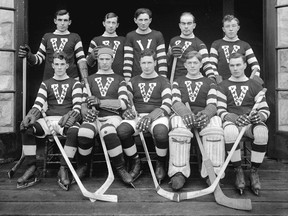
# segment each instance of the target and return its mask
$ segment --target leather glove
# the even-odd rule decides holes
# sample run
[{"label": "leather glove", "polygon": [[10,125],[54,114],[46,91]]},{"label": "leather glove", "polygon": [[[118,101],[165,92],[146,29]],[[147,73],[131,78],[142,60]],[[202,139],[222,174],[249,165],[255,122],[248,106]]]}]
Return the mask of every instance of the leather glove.
[{"label": "leather glove", "polygon": [[260,112],[256,111],[255,111],[251,113],[250,120],[252,124],[257,124],[263,121],[262,114]]},{"label": "leather glove", "polygon": [[58,123],[61,127],[69,128],[74,125],[74,123],[80,120],[80,115],[77,111],[73,110],[70,111],[62,117]]},{"label": "leather glove", "polygon": [[209,122],[210,121],[208,116],[204,113],[200,111],[200,112],[197,113],[195,117],[194,126],[194,127],[199,128],[203,128],[207,126]]},{"label": "leather glove", "polygon": [[89,109],[83,119],[84,121],[89,122],[94,122],[96,120],[99,113],[99,111],[91,109]]},{"label": "leather glove", "polygon": [[189,128],[190,126],[190,128],[193,127],[195,121],[195,117],[194,114],[190,113],[192,114],[187,114],[182,117],[183,123],[184,121],[185,126]]},{"label": "leather glove", "polygon": [[28,127],[34,125],[38,118],[39,119],[41,115],[41,112],[36,108],[32,108],[24,118],[20,125],[20,131],[22,127],[22,131],[23,129],[27,129]]},{"label": "leather glove", "polygon": [[144,116],[137,122],[136,128],[141,131],[146,131],[148,130],[150,125],[152,122],[152,118],[148,115]]},{"label": "leather glove", "polygon": [[67,113],[61,117],[61,118],[58,123],[59,126],[64,127],[69,117],[69,112]]},{"label": "leather glove", "polygon": [[93,105],[96,109],[99,109],[100,103],[101,103],[99,98],[98,98],[95,96],[89,96],[87,99],[88,108],[91,109]]},{"label": "leather glove", "polygon": [[124,119],[128,120],[132,120],[136,118],[136,115],[134,111],[132,110],[134,109],[129,108],[125,110],[122,116]]},{"label": "leather glove", "polygon": [[246,126],[246,125],[250,124],[250,120],[248,115],[246,114],[242,114],[244,115],[240,115],[236,120],[236,125],[240,127]]},{"label": "leather glove", "polygon": [[215,85],[216,83],[216,77],[214,76],[209,76],[209,80],[210,78],[212,80]]},{"label": "leather glove", "polygon": [[215,77],[217,85],[218,84],[220,84],[223,80],[222,76],[220,75],[216,75]]},{"label": "leather glove", "polygon": [[20,46],[19,48],[18,55],[20,58],[24,58],[27,57],[32,54],[31,51],[30,47],[26,44],[24,46]]},{"label": "leather glove", "polygon": [[183,54],[182,47],[178,45],[175,45],[171,47],[171,51],[173,56],[176,58],[180,58],[182,55]]}]

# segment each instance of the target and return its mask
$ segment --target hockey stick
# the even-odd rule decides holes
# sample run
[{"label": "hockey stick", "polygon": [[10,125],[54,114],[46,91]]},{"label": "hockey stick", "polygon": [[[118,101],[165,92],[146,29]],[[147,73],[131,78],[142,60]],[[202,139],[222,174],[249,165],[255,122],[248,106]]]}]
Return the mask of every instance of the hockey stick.
[{"label": "hockey stick", "polygon": [[175,74],[175,71],[176,67],[177,59],[178,58],[174,57],[172,65],[171,73],[170,78],[170,82],[172,88],[173,85],[174,78]]},{"label": "hockey stick", "polygon": [[[225,171],[225,170],[229,163],[233,154],[237,147],[247,127],[248,126],[244,126],[241,130],[226,159],[219,172],[217,177],[213,183],[207,188],[203,190],[199,191],[195,191],[198,192],[196,194],[194,190],[193,192],[189,192],[181,193],[180,196],[180,200],[190,199],[198,197],[200,193],[208,193],[206,192],[212,193],[215,189],[219,182],[221,177]],[[258,93],[259,95],[259,96],[254,106],[253,107],[251,112],[255,111],[259,105],[261,101],[264,96],[267,89],[265,88]]]},{"label": "hockey stick", "polygon": [[[218,184],[214,192],[214,196],[217,203],[224,206],[231,208],[242,210],[252,210],[252,206],[251,201],[250,199],[240,199],[230,198],[225,195]],[[195,127],[194,129],[194,133],[197,140],[200,151],[202,155],[202,159],[208,174],[210,182],[214,182],[216,178],[212,163],[210,159],[207,155],[203,147],[203,145],[198,131]]]},{"label": "hockey stick", "polygon": [[[22,64],[23,72],[22,89],[23,93],[22,98],[22,116],[23,120],[26,114],[26,100],[27,94],[26,87],[27,81],[26,83],[27,77],[27,58],[25,57],[24,56]],[[23,152],[23,148],[22,146],[22,151],[20,159],[17,162],[7,173],[9,179],[11,179],[14,175],[17,170],[21,165],[23,162],[25,158],[25,156]]]},{"label": "hockey stick", "polygon": [[55,131],[51,125],[43,109],[42,111],[42,115],[56,143],[63,157],[71,172],[81,191],[84,196],[90,199],[97,200],[99,200],[111,202],[115,202],[118,200],[116,199],[115,201],[115,196],[111,195],[107,195],[99,194],[92,193],[88,191],[87,190],[82,183],[77,174],[74,168],[66,154],[64,148],[63,148],[61,143],[57,136]]},{"label": "hockey stick", "polygon": [[[147,161],[149,166],[150,172],[152,176],[153,182],[157,193],[161,196],[170,200],[179,202],[179,194],[177,193],[167,191],[161,188],[157,180],[154,170],[149,153],[144,136],[142,131],[139,132],[140,137],[144,150]],[[133,102],[132,96],[129,93],[128,95],[132,108],[138,118],[138,115]]]},{"label": "hockey stick", "polygon": [[[100,132],[101,125],[98,119],[96,119],[96,128],[99,134],[100,139],[102,147],[104,154],[105,159],[108,170],[108,176],[106,180],[103,184],[95,193],[95,194],[99,195],[103,195],[114,181],[114,176],[110,161],[108,153],[104,139]],[[81,74],[84,81],[88,96],[92,96],[90,88],[87,78],[88,77],[83,76],[83,74]],[[118,200],[118,196],[116,195],[109,195],[114,197],[114,201],[112,202],[117,202]],[[91,202],[95,202],[96,200],[91,199],[90,198]],[[91,108],[95,110],[95,107]]]}]

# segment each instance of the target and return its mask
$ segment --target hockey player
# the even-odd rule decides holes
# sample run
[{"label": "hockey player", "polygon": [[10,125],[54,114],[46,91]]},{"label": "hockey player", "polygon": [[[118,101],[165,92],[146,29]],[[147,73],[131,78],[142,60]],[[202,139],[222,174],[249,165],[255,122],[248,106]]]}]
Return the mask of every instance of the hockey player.
[{"label": "hockey player", "polygon": [[[264,96],[256,112],[249,114],[254,104],[258,97],[258,93],[262,90],[261,84],[254,80],[247,77],[244,72],[247,65],[246,62],[245,56],[239,53],[234,53],[230,55],[229,62],[229,67],[232,74],[229,79],[221,82],[219,86],[218,101],[218,114],[223,121],[225,145],[227,151],[229,152],[238,136],[241,127],[248,125],[248,127],[244,134],[244,135],[253,139],[251,154],[251,161],[250,182],[251,188],[257,195],[261,187],[258,173],[258,169],[263,161],[266,151],[268,139],[268,129],[265,123],[270,114],[269,108]],[[243,171],[241,165],[241,152],[239,144],[231,159],[233,165],[236,173],[236,179],[235,184],[237,189],[239,189],[241,194],[242,194],[246,184]]]},{"label": "hockey player", "polygon": [[215,40],[212,44],[210,50],[210,61],[215,74],[216,74],[217,82],[218,83],[229,78],[231,75],[229,68],[229,58],[231,54],[236,52],[246,56],[248,64],[251,66],[251,70],[255,72],[253,78],[258,81],[262,84],[263,82],[260,77],[260,67],[256,57],[251,47],[247,42],[240,40],[238,36],[238,32],[240,28],[240,24],[239,19],[232,15],[225,15],[222,21],[223,25],[222,29],[225,35],[222,39]]},{"label": "hockey player", "polygon": [[137,148],[134,142],[134,136],[138,135],[140,131],[148,132],[152,135],[154,142],[157,156],[155,173],[158,180],[161,181],[166,176],[165,163],[169,143],[168,134],[169,129],[168,122],[168,116],[171,111],[171,93],[170,84],[167,79],[159,75],[155,70],[157,62],[156,56],[156,52],[150,49],[145,49],[141,54],[140,65],[143,72],[139,75],[132,78],[128,85],[128,94],[131,94],[136,111],[139,115],[139,120],[132,109],[127,109],[123,114],[124,119],[117,129],[117,132],[122,144],[124,151],[129,158],[132,164],[130,174],[134,180],[140,175],[142,170],[139,156],[137,152]]},{"label": "hockey player", "polygon": [[[87,88],[84,88],[84,94],[82,107],[82,114],[84,117],[84,121],[80,127],[78,135],[79,147],[78,146],[79,154],[78,161],[79,163],[76,171],[80,179],[86,175],[87,169],[87,165],[90,160],[92,149],[94,145],[94,139],[98,132],[100,133],[104,140],[110,157],[112,161],[112,165],[115,167],[118,174],[125,184],[132,184],[132,178],[128,172],[124,169],[124,159],[123,152],[120,140],[117,135],[116,130],[122,119],[119,111],[127,109],[128,100],[126,83],[123,77],[115,73],[111,68],[113,61],[114,51],[107,47],[98,49],[98,64],[99,68],[97,72],[88,77],[88,81],[91,91],[92,96],[88,96],[85,92],[87,92]],[[96,112],[91,108],[94,107],[99,111],[98,115],[101,125],[100,132],[95,121],[96,117]]]},{"label": "hockey player", "polygon": [[[20,129],[25,135],[31,135],[42,138],[50,134],[51,133],[44,120],[41,116],[41,109],[47,109],[46,114],[52,126],[56,133],[66,137],[64,149],[69,159],[73,159],[77,148],[77,137],[79,126],[80,126],[78,122],[81,118],[80,111],[81,111],[82,93],[82,87],[79,81],[69,77],[66,72],[69,66],[67,56],[64,52],[54,52],[52,67],[55,71],[53,77],[41,83],[35,102],[32,108],[21,122]],[[23,152],[27,161],[28,168],[24,174],[17,181],[17,187],[20,188],[29,187],[38,181],[36,161],[36,149],[37,147],[35,143],[30,144],[23,142]],[[68,167],[63,157],[60,160],[61,165],[58,174],[58,183],[63,189],[68,190],[70,182],[68,174]],[[47,107],[43,106],[47,103]]]},{"label": "hockey player", "polygon": [[149,9],[145,8],[140,8],[136,10],[134,17],[134,21],[138,27],[136,30],[129,32],[126,36],[126,40],[124,48],[124,67],[123,71],[126,82],[128,82],[133,76],[140,75],[142,72],[140,64],[140,60],[141,52],[145,49],[153,49],[157,54],[157,66],[155,69],[159,74],[166,77],[167,75],[167,64],[165,43],[163,35],[160,31],[152,30],[149,26],[152,21],[152,13]]},{"label": "hockey player", "polygon": [[20,46],[19,50],[18,55],[21,58],[27,57],[27,61],[32,65],[41,65],[45,60],[45,65],[43,77],[43,80],[46,80],[54,76],[54,70],[51,66],[53,62],[53,57],[54,52],[64,51],[67,55],[69,67],[67,70],[67,75],[72,78],[79,78],[77,64],[81,73],[87,73],[87,65],[80,36],[76,33],[72,33],[67,30],[71,24],[70,14],[66,9],[60,10],[55,13],[54,22],[56,26],[56,30],[52,33],[46,33],[43,37],[37,53],[33,55],[28,45]]},{"label": "hockey player", "polygon": [[[174,80],[181,76],[185,76],[187,74],[187,70],[184,65],[185,58],[185,54],[191,51],[199,51],[203,58],[202,60],[203,64],[203,71],[206,76],[213,79],[215,78],[214,73],[210,64],[209,59],[208,50],[205,44],[200,39],[195,36],[193,32],[196,27],[195,17],[189,12],[183,12],[180,17],[180,21],[179,26],[181,32],[180,36],[176,36],[171,39],[169,43],[169,46],[167,54],[168,58],[168,63],[171,69],[172,65],[173,58],[177,58],[177,61],[175,71]],[[171,76],[171,71],[170,74]]]},{"label": "hockey player", "polygon": [[[169,152],[170,154],[168,174],[171,179],[171,188],[176,191],[180,190],[184,185],[191,172],[190,167],[190,153],[191,139],[193,135],[191,132],[191,128],[199,130],[202,137],[204,148],[211,159],[216,173],[224,162],[225,153],[223,132],[221,119],[216,115],[217,95],[216,86],[211,79],[204,77],[200,71],[202,64],[202,55],[196,51],[189,51],[184,57],[184,66],[188,72],[186,76],[181,76],[173,82],[172,97],[172,109],[174,112],[170,118],[171,130],[169,134]],[[201,176],[206,178],[207,174],[204,165],[202,167]],[[189,103],[189,109],[187,106]]]},{"label": "hockey player", "polygon": [[92,67],[93,70],[97,64],[97,52],[99,48],[106,46],[110,47],[114,52],[114,56],[113,60],[112,69],[115,73],[120,75],[123,76],[123,72],[124,52],[124,45],[125,37],[123,36],[118,36],[116,32],[117,27],[118,29],[119,23],[119,18],[115,13],[111,12],[106,14],[103,23],[103,27],[104,25],[105,29],[104,33],[100,36],[94,37],[91,41],[89,46],[88,53],[87,58],[86,56],[88,66]]}]

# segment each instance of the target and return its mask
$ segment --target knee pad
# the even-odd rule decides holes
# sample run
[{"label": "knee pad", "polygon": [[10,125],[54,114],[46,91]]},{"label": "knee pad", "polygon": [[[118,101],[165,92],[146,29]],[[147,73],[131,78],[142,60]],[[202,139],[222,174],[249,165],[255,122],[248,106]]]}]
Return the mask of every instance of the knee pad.
[{"label": "knee pad", "polygon": [[115,128],[114,125],[110,124],[106,124],[102,125],[102,126],[100,130],[103,136],[103,137],[107,135],[115,133],[113,134],[116,134],[117,133]]},{"label": "knee pad", "polygon": [[236,125],[231,122],[225,122],[223,126],[224,130],[224,137],[225,143],[234,143],[236,140],[238,136],[239,132],[239,131]]},{"label": "knee pad", "polygon": [[254,142],[256,144],[266,144],[268,141],[268,129],[266,125],[258,125],[253,128]]},{"label": "knee pad", "polygon": [[184,176],[188,178],[190,175],[190,157],[191,139],[193,135],[190,130],[183,128],[174,128],[169,134],[169,166],[168,173],[169,177],[173,176],[175,173],[179,172],[183,173]]},{"label": "knee pad", "polygon": [[157,124],[159,125],[155,125],[155,127],[153,129],[153,137],[154,137],[156,142],[164,142],[168,141],[168,128],[163,124]]},{"label": "knee pad", "polygon": [[133,128],[130,124],[126,122],[122,122],[117,128],[116,130],[118,135],[121,140],[126,139],[132,136],[134,133],[135,132]]}]

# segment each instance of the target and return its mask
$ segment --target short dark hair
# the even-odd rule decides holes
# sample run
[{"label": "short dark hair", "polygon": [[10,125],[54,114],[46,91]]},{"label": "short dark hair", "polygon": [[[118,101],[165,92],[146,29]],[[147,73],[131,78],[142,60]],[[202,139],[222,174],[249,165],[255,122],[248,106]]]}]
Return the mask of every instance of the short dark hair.
[{"label": "short dark hair", "polygon": [[199,52],[194,50],[195,51],[191,51],[189,52],[184,55],[185,61],[186,63],[187,60],[192,58],[195,57],[201,62],[202,62],[202,56]]},{"label": "short dark hair", "polygon": [[67,64],[68,60],[67,55],[66,53],[62,51],[58,52],[56,52],[58,51],[54,52],[53,57],[53,61],[56,57],[57,58],[61,60],[63,60],[63,58],[66,62]]},{"label": "short dark hair", "polygon": [[246,63],[246,56],[243,55],[239,53],[235,52],[236,53],[232,53],[229,58],[229,61],[232,59],[242,58],[243,62]]},{"label": "short dark hair", "polygon": [[119,22],[119,18],[117,14],[113,12],[110,12],[106,14],[104,18],[104,21],[108,20],[107,19],[116,17],[117,18],[117,22]]},{"label": "short dark hair", "polygon": [[152,56],[154,61],[155,59],[156,61],[156,52],[152,49],[144,49],[141,53],[141,58],[145,57],[146,56]]},{"label": "short dark hair", "polygon": [[144,13],[148,14],[149,18],[152,18],[152,11],[150,9],[146,8],[140,8],[136,10],[134,16],[135,20],[136,19],[142,14],[146,14]]},{"label": "short dark hair", "polygon": [[69,14],[68,10],[64,9],[62,9],[57,11],[56,10],[54,18],[57,19],[57,16],[60,16],[68,14],[69,15],[69,19],[71,19],[70,12]]},{"label": "short dark hair", "polygon": [[224,22],[229,21],[229,22],[233,20],[235,20],[239,26],[240,24],[240,23],[239,19],[234,16],[235,15],[231,15],[227,14],[229,15],[225,15],[222,21],[224,27]]}]

